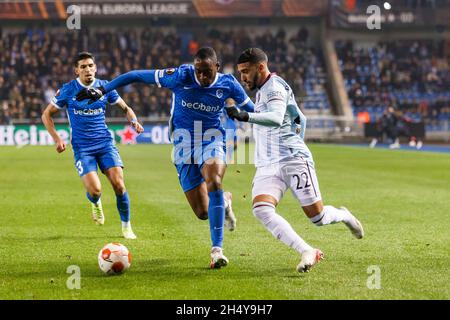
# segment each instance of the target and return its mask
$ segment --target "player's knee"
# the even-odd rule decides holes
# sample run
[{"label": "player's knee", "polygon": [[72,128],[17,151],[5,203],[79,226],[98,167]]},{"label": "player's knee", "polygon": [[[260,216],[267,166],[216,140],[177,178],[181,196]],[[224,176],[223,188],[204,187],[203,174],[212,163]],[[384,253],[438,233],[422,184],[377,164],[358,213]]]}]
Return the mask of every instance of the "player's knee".
[{"label": "player's knee", "polygon": [[222,189],[222,180],[220,176],[218,175],[216,175],[206,181],[206,184],[208,192],[215,191]]},{"label": "player's knee", "polygon": [[112,186],[114,190],[116,195],[121,195],[125,194],[126,190],[125,186],[123,182],[123,180],[115,180],[117,181],[113,181]]},{"label": "player's knee", "polygon": [[126,193],[126,189],[124,185],[118,185],[114,187],[115,194],[120,196],[125,194]]},{"label": "player's knee", "polygon": [[101,188],[98,186],[94,186],[96,187],[91,187],[88,192],[92,196],[90,197],[96,198],[100,198],[101,194]]}]

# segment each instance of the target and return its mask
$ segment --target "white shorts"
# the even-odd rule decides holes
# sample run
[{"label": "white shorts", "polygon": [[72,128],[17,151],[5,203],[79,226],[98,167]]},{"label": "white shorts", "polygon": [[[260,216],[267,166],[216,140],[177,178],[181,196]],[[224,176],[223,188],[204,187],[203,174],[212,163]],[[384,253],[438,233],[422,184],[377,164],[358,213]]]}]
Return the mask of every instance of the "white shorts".
[{"label": "white shorts", "polygon": [[311,205],[318,201],[322,200],[317,178],[313,163],[308,161],[303,158],[296,158],[287,162],[283,162],[269,166],[258,167],[253,182],[252,193],[253,200],[256,196],[265,194],[273,196],[279,202],[288,188],[290,188],[293,195],[299,202],[301,206],[306,206]]}]

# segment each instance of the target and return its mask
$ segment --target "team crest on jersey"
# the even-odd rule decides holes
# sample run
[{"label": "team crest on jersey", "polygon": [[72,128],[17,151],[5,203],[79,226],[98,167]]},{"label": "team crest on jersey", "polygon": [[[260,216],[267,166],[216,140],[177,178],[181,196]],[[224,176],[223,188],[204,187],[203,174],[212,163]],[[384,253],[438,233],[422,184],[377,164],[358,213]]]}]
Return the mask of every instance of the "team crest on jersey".
[{"label": "team crest on jersey", "polygon": [[165,71],[167,75],[170,75],[174,73],[175,72],[175,68],[168,68],[170,69],[166,69]]},{"label": "team crest on jersey", "polygon": [[218,89],[216,92],[216,95],[219,99],[223,97],[223,90],[222,89]]}]

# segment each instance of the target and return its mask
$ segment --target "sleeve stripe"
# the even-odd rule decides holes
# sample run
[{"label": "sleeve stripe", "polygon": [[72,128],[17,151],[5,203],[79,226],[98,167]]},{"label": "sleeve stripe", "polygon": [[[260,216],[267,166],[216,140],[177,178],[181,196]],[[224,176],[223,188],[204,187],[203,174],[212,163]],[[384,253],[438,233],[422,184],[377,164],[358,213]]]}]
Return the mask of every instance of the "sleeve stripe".
[{"label": "sleeve stripe", "polygon": [[119,95],[118,97],[114,102],[110,103],[112,105],[116,104],[120,102],[121,99],[122,101],[122,99]]},{"label": "sleeve stripe", "polygon": [[158,87],[162,87],[161,86],[159,79],[160,75],[159,74],[161,70],[156,70],[155,73],[155,81]]},{"label": "sleeve stripe", "polygon": [[277,98],[273,98],[269,100],[266,102],[268,103],[272,101],[276,101],[275,100],[284,102],[284,99]]},{"label": "sleeve stripe", "polygon": [[245,98],[245,101],[238,105],[238,107],[241,107],[247,104],[250,100],[250,99],[248,96],[246,100]]},{"label": "sleeve stripe", "polygon": [[61,107],[58,105],[52,100],[51,99],[50,104],[51,104],[56,107],[56,108],[61,110],[62,109],[64,108],[62,107]]}]

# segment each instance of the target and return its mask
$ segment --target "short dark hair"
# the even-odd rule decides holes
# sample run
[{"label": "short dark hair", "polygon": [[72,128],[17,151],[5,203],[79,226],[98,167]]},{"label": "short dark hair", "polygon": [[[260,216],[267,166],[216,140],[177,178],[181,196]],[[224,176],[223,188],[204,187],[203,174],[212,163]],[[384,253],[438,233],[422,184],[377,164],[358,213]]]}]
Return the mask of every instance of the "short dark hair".
[{"label": "short dark hair", "polygon": [[87,52],[81,52],[74,58],[73,63],[73,64],[76,68],[78,66],[78,62],[82,60],[90,58],[91,59],[95,62],[95,58],[94,57],[91,53]]},{"label": "short dark hair", "polygon": [[249,48],[245,50],[244,50],[239,57],[238,60],[237,64],[245,63],[250,62],[248,63],[254,64],[263,62],[267,63],[268,61],[267,55],[266,55],[264,51],[258,48]]},{"label": "short dark hair", "polygon": [[204,60],[205,59],[210,59],[215,62],[219,61],[218,60],[217,55],[215,51],[212,47],[201,47],[197,52],[194,57],[196,59]]}]

